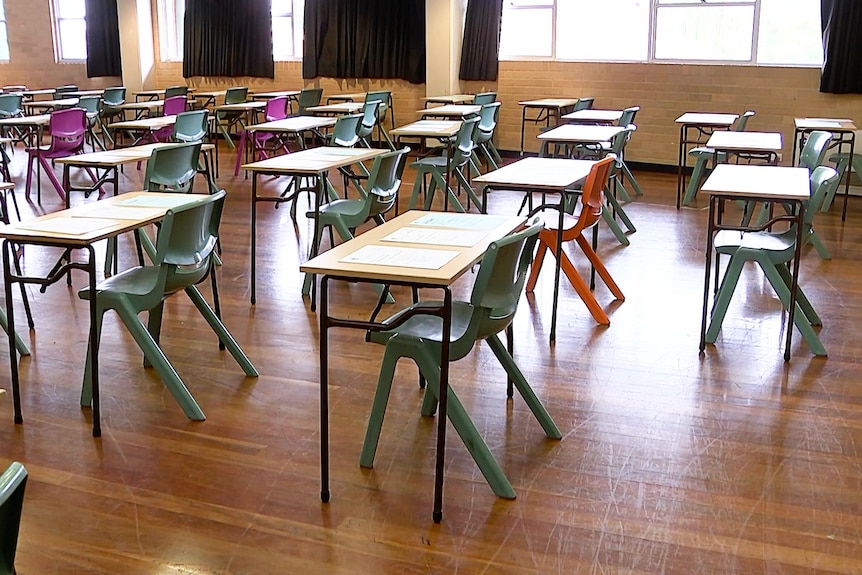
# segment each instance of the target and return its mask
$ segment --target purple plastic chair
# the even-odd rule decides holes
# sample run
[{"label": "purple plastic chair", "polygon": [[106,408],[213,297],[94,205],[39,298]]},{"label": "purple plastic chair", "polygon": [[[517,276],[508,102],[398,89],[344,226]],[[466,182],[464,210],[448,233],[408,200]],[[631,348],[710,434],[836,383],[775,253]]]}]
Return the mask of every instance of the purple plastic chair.
[{"label": "purple plastic chair", "polygon": [[[282,148],[286,154],[290,152],[276,133],[256,131],[253,135],[253,150],[257,150],[257,157],[253,161],[266,159],[268,156],[266,153],[266,147],[268,142],[275,140],[273,147],[275,149]],[[280,120],[286,118],[288,114],[287,106],[288,100],[287,96],[282,96],[268,100],[264,112],[266,122]],[[245,130],[240,139],[235,167],[235,175],[239,175],[239,168],[242,163],[248,138],[248,134]]]},{"label": "purple plastic chair", "polygon": [[[37,168],[43,168],[54,186],[59,196],[65,201],[66,197],[65,191],[54,173],[49,160],[78,154],[83,151],[87,126],[86,111],[80,107],[53,111],[51,114],[48,127],[51,143],[47,146],[36,146],[27,149],[28,156],[28,166],[25,197],[29,200],[34,158],[39,162]],[[41,193],[39,175],[37,171],[37,201],[41,202]]]},{"label": "purple plastic chair", "polygon": [[[163,115],[166,116],[176,115],[187,111],[187,105],[188,101],[186,96],[181,95],[165,99],[163,107]],[[162,128],[151,133],[150,140],[154,142],[170,142],[173,134],[173,126]]]}]

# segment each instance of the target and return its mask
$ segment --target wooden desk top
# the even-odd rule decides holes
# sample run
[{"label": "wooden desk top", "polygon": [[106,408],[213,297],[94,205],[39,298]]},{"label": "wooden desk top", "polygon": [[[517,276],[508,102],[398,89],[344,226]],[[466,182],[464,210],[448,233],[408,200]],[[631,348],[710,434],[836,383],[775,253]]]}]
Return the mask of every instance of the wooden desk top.
[{"label": "wooden desk top", "polygon": [[379,149],[334,147],[324,146],[273,157],[261,161],[244,164],[242,169],[254,172],[289,174],[318,174],[336,168],[348,166],[354,163],[367,160],[388,152],[388,150]]},{"label": "wooden desk top", "polygon": [[335,118],[327,117],[301,116],[294,116],[278,120],[247,126],[246,130],[251,132],[258,131],[284,132],[295,133],[320,128],[333,126],[336,122]]},{"label": "wooden desk top", "polygon": [[454,136],[458,131],[462,125],[462,121],[440,120],[421,120],[394,129],[389,132],[392,137],[417,137],[448,138]]},{"label": "wooden desk top", "polygon": [[247,101],[245,102],[218,105],[213,109],[216,111],[246,111],[265,108],[267,102],[259,101]]},{"label": "wooden desk top", "polygon": [[56,159],[56,163],[61,164],[67,164],[77,166],[101,166],[110,167],[149,159],[153,150],[172,146],[177,144],[171,143],[154,143],[143,145],[83,154],[79,154]]},{"label": "wooden desk top", "polygon": [[254,98],[269,99],[285,96],[285,97],[292,98],[299,96],[300,92],[299,90],[283,90],[279,91],[255,92],[250,92],[250,96]]},{"label": "wooden desk top", "polygon": [[803,167],[792,167],[753,165],[719,164],[714,169],[701,188],[701,192],[711,195],[718,195],[730,198],[767,198],[771,200],[787,200],[796,201],[808,199],[810,195],[809,170]]},{"label": "wooden desk top", "polygon": [[47,125],[50,120],[50,114],[41,114],[39,115],[26,116],[18,117],[0,118],[0,126],[40,126]]},{"label": "wooden desk top", "polygon": [[340,103],[309,107],[307,111],[316,114],[351,114],[359,112],[363,107],[365,103],[349,102],[342,102]]},{"label": "wooden desk top", "polygon": [[475,95],[469,94],[454,94],[452,95],[448,95],[432,96],[423,98],[423,101],[427,102],[449,104],[468,104],[473,102]]},{"label": "wooden desk top", "polygon": [[625,130],[625,127],[615,126],[605,126],[574,124],[567,124],[539,134],[538,139],[543,141],[564,142],[596,143],[609,141],[619,133]]},{"label": "wooden desk top", "polygon": [[536,107],[553,109],[557,109],[565,107],[573,106],[578,103],[578,99],[564,98],[545,98],[541,99],[524,101],[520,101],[519,105],[527,107]]},{"label": "wooden desk top", "polygon": [[171,115],[167,116],[158,116],[125,121],[115,122],[108,125],[109,128],[113,129],[136,130],[155,130],[174,125],[176,121],[176,115]]},{"label": "wooden desk top", "polygon": [[732,151],[773,152],[780,152],[782,148],[782,137],[781,133],[764,132],[753,132],[717,131],[712,134],[706,143],[706,147],[712,148],[717,150]]},{"label": "wooden desk top", "polygon": [[481,111],[483,107],[476,105],[462,105],[448,104],[442,106],[422,109],[415,112],[424,116],[447,117],[456,117],[461,118],[472,115],[478,115]]},{"label": "wooden desk top", "polygon": [[617,122],[624,112],[620,110],[584,109],[563,115],[562,118],[574,123],[583,122]]},{"label": "wooden desk top", "polygon": [[[300,270],[307,273],[332,275],[360,279],[412,282],[441,287],[450,285],[483,257],[490,243],[512,232],[525,222],[524,217],[477,214],[456,214],[445,212],[426,212],[413,210],[403,214],[323,253],[301,265]],[[377,249],[395,252],[386,255],[406,263],[420,261],[429,255],[428,251],[448,252],[454,257],[437,269],[384,264],[356,263],[342,260],[354,256],[361,248],[372,247]],[[382,240],[392,233],[409,227],[419,232],[441,232],[447,236],[473,236],[476,243],[470,247]],[[438,225],[419,225],[420,218],[437,220]]]},{"label": "wooden desk top", "polygon": [[[138,92],[134,92],[132,96],[144,96],[149,97],[158,96],[162,96],[166,93],[166,89],[162,88],[161,89],[157,89],[143,90]],[[191,95],[196,89],[189,87],[187,89],[187,94]]]},{"label": "wooden desk top", "polygon": [[798,130],[804,130],[847,131],[854,131],[858,129],[852,119],[817,118],[795,118],[794,121],[795,128]]},{"label": "wooden desk top", "polygon": [[152,101],[134,102],[128,102],[112,107],[117,109],[146,110],[152,111],[162,107],[164,103],[164,100],[150,100]]},{"label": "wooden desk top", "polygon": [[23,106],[26,108],[48,108],[71,107],[77,105],[80,100],[76,97],[72,98],[67,98],[52,100],[46,100],[23,102]]},{"label": "wooden desk top", "polygon": [[340,94],[334,95],[327,97],[327,101],[354,101],[365,100],[367,93],[365,92],[359,92],[355,93],[350,93]]},{"label": "wooden desk top", "polygon": [[21,242],[56,242],[63,245],[83,247],[106,238],[118,235],[157,221],[163,218],[169,209],[190,204],[207,197],[201,194],[185,194],[150,192],[132,192],[84,204],[28,220],[7,225],[0,225],[0,238]]},{"label": "wooden desk top", "polygon": [[681,115],[675,121],[675,123],[694,126],[703,126],[728,127],[732,125],[739,116],[735,114],[709,113],[695,113],[689,112]]},{"label": "wooden desk top", "polygon": [[521,186],[526,188],[538,190],[561,191],[566,189],[586,177],[596,162],[592,160],[580,160],[556,158],[531,158],[522,159],[498,169],[473,178],[472,182],[486,186],[516,187]]},{"label": "wooden desk top", "polygon": [[72,97],[100,96],[104,93],[104,89],[93,89],[89,90],[82,90],[66,92],[65,95]]}]

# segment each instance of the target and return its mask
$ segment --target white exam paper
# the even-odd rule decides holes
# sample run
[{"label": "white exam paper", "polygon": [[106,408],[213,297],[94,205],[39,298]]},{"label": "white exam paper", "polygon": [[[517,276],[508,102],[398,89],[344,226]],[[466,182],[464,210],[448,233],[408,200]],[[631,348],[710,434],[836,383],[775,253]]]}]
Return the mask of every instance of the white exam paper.
[{"label": "white exam paper", "polygon": [[508,218],[504,216],[491,216],[484,214],[446,213],[432,213],[426,214],[413,221],[411,225],[429,226],[447,228],[475,229],[476,230],[491,230],[503,224]]},{"label": "white exam paper", "polygon": [[478,231],[464,230],[454,231],[446,229],[403,227],[382,238],[382,241],[448,246],[465,247],[472,247],[476,245],[488,234],[484,231]]},{"label": "white exam paper", "polygon": [[396,247],[373,245],[367,245],[339,260],[343,263],[350,263],[426,269],[439,269],[459,255],[459,251]]}]

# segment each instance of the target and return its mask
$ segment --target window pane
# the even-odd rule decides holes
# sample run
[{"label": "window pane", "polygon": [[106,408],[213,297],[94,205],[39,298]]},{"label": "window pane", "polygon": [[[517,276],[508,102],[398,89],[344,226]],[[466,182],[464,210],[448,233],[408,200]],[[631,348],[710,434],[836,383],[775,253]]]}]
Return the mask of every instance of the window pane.
[{"label": "window pane", "polygon": [[85,0],[57,0],[58,16],[61,18],[84,18],[86,14]]},{"label": "window pane", "polygon": [[702,4],[706,3],[713,4],[731,3],[736,4],[746,4],[755,5],[755,0],[658,0],[658,5],[691,4]]},{"label": "window pane", "polygon": [[274,60],[284,59],[293,57],[293,23],[291,17],[274,17],[272,21],[273,53]]},{"label": "window pane", "polygon": [[272,6],[271,10],[273,15],[288,15],[292,14],[292,0],[272,0]]},{"label": "window pane", "polygon": [[[624,61],[629,60],[646,61],[648,57],[648,46],[650,11],[650,0],[568,0],[557,2],[557,44],[556,55],[559,59]],[[608,14],[626,14],[625,18],[613,19],[613,33],[609,34],[605,26],[584,26],[584,22],[601,22],[606,20]]]},{"label": "window pane", "polygon": [[525,9],[507,9],[504,5],[501,33],[500,52],[501,56],[521,56],[550,57],[552,53],[552,10],[547,8]]},{"label": "window pane", "polygon": [[0,22],[0,60],[10,60],[10,54],[8,42],[6,22]]},{"label": "window pane", "polygon": [[761,9],[757,61],[762,64],[790,64],[820,66],[823,62],[823,54],[820,21],[820,2],[816,0],[761,0]]},{"label": "window pane", "polygon": [[5,14],[4,1],[0,0],[0,20],[6,21],[5,20]]},{"label": "window pane", "polygon": [[657,9],[655,59],[717,61],[750,61],[752,54],[752,44],[754,13],[754,6],[707,6],[687,7],[661,7]]},{"label": "window pane", "polygon": [[504,6],[504,9],[509,7],[526,6],[531,7],[542,6],[549,7],[553,5],[553,0],[507,0]]},{"label": "window pane", "polygon": [[87,55],[86,46],[86,22],[83,20],[63,20],[59,22],[59,32],[61,48],[61,58],[65,60],[85,60]]}]

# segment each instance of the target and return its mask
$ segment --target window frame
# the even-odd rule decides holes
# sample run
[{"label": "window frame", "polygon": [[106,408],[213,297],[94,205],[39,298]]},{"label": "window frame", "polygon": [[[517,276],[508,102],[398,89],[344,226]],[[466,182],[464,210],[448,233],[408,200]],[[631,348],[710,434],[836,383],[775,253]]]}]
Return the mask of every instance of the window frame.
[{"label": "window frame", "polygon": [[156,8],[157,12],[157,21],[159,40],[159,61],[164,62],[183,62],[184,23],[179,14],[184,14],[185,6],[185,0],[158,0]]},{"label": "window frame", "polygon": [[63,0],[54,0],[50,3],[51,9],[52,22],[55,50],[55,60],[59,63],[81,63],[86,62],[87,56],[85,52],[84,58],[73,58],[65,57],[63,53],[63,43],[61,29],[61,22],[66,21],[83,21],[85,28],[84,39],[84,50],[86,51],[86,4],[84,4],[84,16],[80,18],[62,17],[60,14],[60,3]]},{"label": "window frame", "polygon": [[[562,58],[558,56],[557,36],[559,28],[557,3],[574,0],[548,0],[540,5],[529,5],[538,0],[527,0],[521,5],[513,8],[520,10],[547,9],[548,5],[552,5],[552,23],[551,28],[552,43],[550,56],[537,56],[500,54],[500,61],[548,61],[573,62],[609,62],[632,63],[749,66],[806,68],[819,68],[823,63],[779,63],[758,61],[762,7],[763,0],[644,0],[649,2],[649,15],[646,59],[626,59],[610,58],[604,59]],[[684,7],[700,9],[717,9],[721,7],[740,7],[753,6],[751,38],[751,54],[748,60],[657,58],[655,53],[657,41],[657,22],[660,9]],[[508,4],[520,2],[518,0],[506,0]]]},{"label": "window frame", "polygon": [[292,49],[290,55],[284,54],[276,54],[275,49],[275,43],[273,37],[273,60],[277,62],[297,61],[302,59],[303,41],[303,35],[302,24],[304,19],[303,2],[295,0],[287,0],[290,4],[290,12],[283,11],[277,14],[274,5],[271,9],[271,23],[273,31],[276,19],[289,18],[291,23],[292,39]]},{"label": "window frame", "polygon": [[5,4],[4,0],[0,0],[0,28],[5,32],[4,37],[5,35],[6,41],[5,52],[7,56],[4,58],[0,57],[0,63],[7,63],[11,61],[11,48],[9,44],[9,40],[8,33],[9,30],[5,10]]}]

